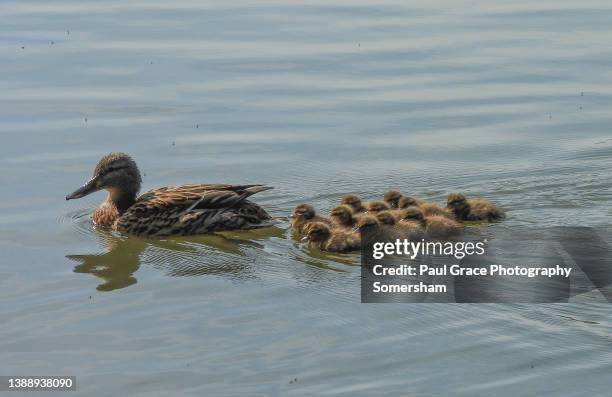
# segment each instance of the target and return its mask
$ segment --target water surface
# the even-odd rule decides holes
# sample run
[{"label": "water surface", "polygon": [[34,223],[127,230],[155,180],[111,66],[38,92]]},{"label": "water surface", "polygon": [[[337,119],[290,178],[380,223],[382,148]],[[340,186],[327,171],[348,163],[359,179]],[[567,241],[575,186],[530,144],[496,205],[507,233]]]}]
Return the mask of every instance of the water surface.
[{"label": "water surface", "polygon": [[612,144],[610,107],[612,103],[612,6],[606,1],[435,2],[379,1],[248,2],[152,1],[64,1],[6,1],[0,4],[0,157],[2,193],[0,204],[0,314],[0,375],[77,375],[79,395],[381,395],[469,396],[562,395],[609,396],[612,361],[612,306],[595,302],[545,305],[359,304],[359,256],[316,254],[291,239],[282,222],[277,229],[161,241],[131,238],[91,229],[89,215],[103,193],[67,203],[62,197],[84,183],[100,156],[114,150],[132,154],[144,173],[144,189],[189,182],[266,183],[276,188],[255,198],[274,215],[286,216],[297,203],[310,202],[325,212],[344,192],[356,191],[369,200],[391,188],[439,201],[455,189],[492,199],[508,210],[509,220],[486,230],[491,234],[516,227],[590,226],[608,232],[612,213]]}]

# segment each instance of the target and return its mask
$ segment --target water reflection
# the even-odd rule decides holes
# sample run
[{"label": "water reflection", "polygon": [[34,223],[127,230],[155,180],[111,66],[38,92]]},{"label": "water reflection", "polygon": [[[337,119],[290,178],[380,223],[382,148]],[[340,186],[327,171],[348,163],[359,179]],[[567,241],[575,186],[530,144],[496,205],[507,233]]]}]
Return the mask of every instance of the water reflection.
[{"label": "water reflection", "polygon": [[137,279],[133,275],[140,267],[140,258],[147,245],[145,241],[134,238],[120,239],[114,240],[104,238],[107,252],[102,254],[78,255],[66,255],[67,258],[80,263],[74,267],[74,273],[88,273],[94,275],[105,281],[95,288],[100,291],[110,291],[127,287],[137,283]]},{"label": "water reflection", "polygon": [[252,265],[254,261],[249,257],[252,252],[262,251],[263,245],[260,241],[265,238],[284,236],[284,230],[277,227],[269,227],[258,230],[187,237],[179,237],[166,240],[146,239],[109,233],[105,231],[96,230],[95,234],[106,252],[94,254],[70,254],[65,257],[72,261],[79,262],[72,270],[76,273],[86,273],[94,275],[105,281],[97,286],[97,291],[110,291],[127,287],[137,283],[136,273],[142,265],[150,265],[163,271],[166,275],[175,277],[186,276],[216,275],[234,278],[256,278]]}]

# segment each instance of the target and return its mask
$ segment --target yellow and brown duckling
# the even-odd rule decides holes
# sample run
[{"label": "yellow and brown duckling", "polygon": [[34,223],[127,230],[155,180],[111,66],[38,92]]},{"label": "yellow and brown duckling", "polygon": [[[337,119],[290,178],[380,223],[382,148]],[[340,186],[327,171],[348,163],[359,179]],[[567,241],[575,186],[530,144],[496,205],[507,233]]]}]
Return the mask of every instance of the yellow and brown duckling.
[{"label": "yellow and brown duckling", "polygon": [[352,228],[356,226],[356,221],[354,217],[352,208],[348,205],[340,205],[335,207],[334,207],[330,213],[330,218],[335,227]]},{"label": "yellow and brown duckling", "polygon": [[293,230],[300,234],[304,234],[307,233],[309,227],[316,222],[320,222],[330,226],[332,225],[331,221],[328,219],[317,215],[315,209],[312,205],[308,204],[299,204],[294,210],[291,219],[291,223]]},{"label": "yellow and brown duckling", "polygon": [[[388,224],[381,224],[374,215],[365,215],[358,220],[358,229],[362,243],[368,246],[377,242],[392,242],[399,238],[409,238],[401,235],[397,230],[396,227]],[[383,216],[384,220],[389,222],[388,217]]]},{"label": "yellow and brown duckling", "polygon": [[424,202],[419,205],[419,208],[422,210],[425,217],[434,216],[442,216],[451,219],[456,219],[453,213],[447,209],[435,203],[428,202]]},{"label": "yellow and brown duckling", "polygon": [[424,235],[424,230],[421,224],[417,222],[412,222],[404,221],[398,222],[395,216],[389,211],[384,211],[377,213],[376,218],[383,229],[386,226],[392,227],[395,233],[394,238],[404,238],[412,240],[421,239]]},{"label": "yellow and brown duckling", "polygon": [[352,209],[354,214],[358,214],[366,212],[367,210],[363,205],[363,203],[359,196],[355,194],[350,193],[343,196],[342,196],[341,200],[341,204],[345,205],[349,205]]},{"label": "yellow and brown duckling", "polygon": [[383,201],[387,203],[391,209],[395,209],[399,208],[399,200],[403,197],[401,193],[398,191],[393,191],[393,190],[385,193],[383,197]]},{"label": "yellow and brown duckling", "polygon": [[477,198],[467,199],[462,193],[453,193],[448,195],[447,202],[447,208],[454,213],[456,219],[463,221],[485,221],[490,222],[499,221],[505,219],[505,213],[491,202],[483,198]]},{"label": "yellow and brown duckling", "polygon": [[462,230],[461,225],[455,221],[444,216],[438,215],[433,215],[425,217],[426,221],[425,232],[428,237],[438,238],[442,238],[456,236],[461,234]]},{"label": "yellow and brown duckling", "polygon": [[376,214],[376,218],[378,222],[382,225],[395,226],[397,222],[395,217],[394,217],[390,211],[386,210],[387,211],[381,211],[377,213]]},{"label": "yellow and brown duckling", "polygon": [[411,206],[420,206],[423,202],[424,204],[424,200],[417,198],[409,196],[402,196],[398,201],[398,208],[401,209],[405,209]]},{"label": "yellow and brown duckling", "polygon": [[380,201],[376,200],[378,201],[373,201],[368,203],[367,208],[368,213],[375,214],[379,212],[384,211],[390,210],[389,204],[388,206],[384,201]]},{"label": "yellow and brown duckling", "polygon": [[372,215],[363,215],[359,220],[357,224],[361,240],[365,244],[371,244],[375,242],[382,241],[390,241],[393,237],[391,232],[391,228],[382,228],[376,217]]},{"label": "yellow and brown duckling", "polygon": [[263,208],[247,200],[250,195],[273,188],[261,185],[193,184],[158,188],[136,197],[141,187],[141,176],[135,161],[125,153],[112,153],[103,157],[96,166],[92,178],[84,185],[65,198],[67,200],[80,198],[100,190],[107,190],[108,194],[106,200],[97,207],[93,214],[93,221],[96,226],[110,228],[133,235],[147,236],[192,235],[227,230],[244,229],[265,226],[271,218]]},{"label": "yellow and brown duckling", "polygon": [[308,227],[307,238],[310,246],[324,251],[333,252],[346,252],[359,250],[361,246],[361,242],[359,234],[355,232],[342,229],[332,228],[327,224],[320,222],[315,222]]},{"label": "yellow and brown duckling", "polygon": [[439,238],[455,236],[461,233],[461,226],[455,221],[446,217],[438,215],[425,216],[421,208],[413,206],[405,209],[403,220],[399,222],[399,224],[410,225],[414,226],[415,223],[419,224],[424,228],[425,234],[429,237]]}]

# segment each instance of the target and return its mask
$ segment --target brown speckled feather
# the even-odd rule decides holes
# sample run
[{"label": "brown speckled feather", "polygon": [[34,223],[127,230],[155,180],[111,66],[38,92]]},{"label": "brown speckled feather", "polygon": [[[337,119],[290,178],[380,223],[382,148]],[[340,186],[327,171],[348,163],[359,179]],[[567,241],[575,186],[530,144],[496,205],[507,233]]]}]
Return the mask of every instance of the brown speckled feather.
[{"label": "brown speckled feather", "polygon": [[117,230],[135,235],[148,236],[191,235],[225,230],[244,229],[260,226],[264,221],[272,219],[262,208],[245,199],[251,195],[272,188],[260,185],[201,185],[191,184],[155,189],[143,194],[118,218],[114,226]]}]

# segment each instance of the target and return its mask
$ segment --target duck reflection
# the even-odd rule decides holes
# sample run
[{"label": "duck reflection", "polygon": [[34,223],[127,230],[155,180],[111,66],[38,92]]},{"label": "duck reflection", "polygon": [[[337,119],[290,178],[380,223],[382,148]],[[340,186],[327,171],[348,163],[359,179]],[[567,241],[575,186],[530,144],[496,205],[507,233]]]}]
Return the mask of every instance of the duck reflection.
[{"label": "duck reflection", "polygon": [[254,252],[261,252],[263,246],[258,240],[273,237],[283,237],[284,230],[276,227],[269,227],[250,231],[175,238],[166,240],[147,239],[129,236],[118,235],[105,231],[96,230],[96,235],[105,252],[97,254],[77,254],[65,255],[69,260],[80,263],[73,268],[74,273],[85,273],[92,274],[105,281],[97,286],[97,291],[110,291],[127,287],[138,283],[135,274],[142,265],[149,265],[161,270],[167,275],[172,277],[191,276],[216,275],[233,278],[256,278],[252,268],[253,260],[246,257]]}]

